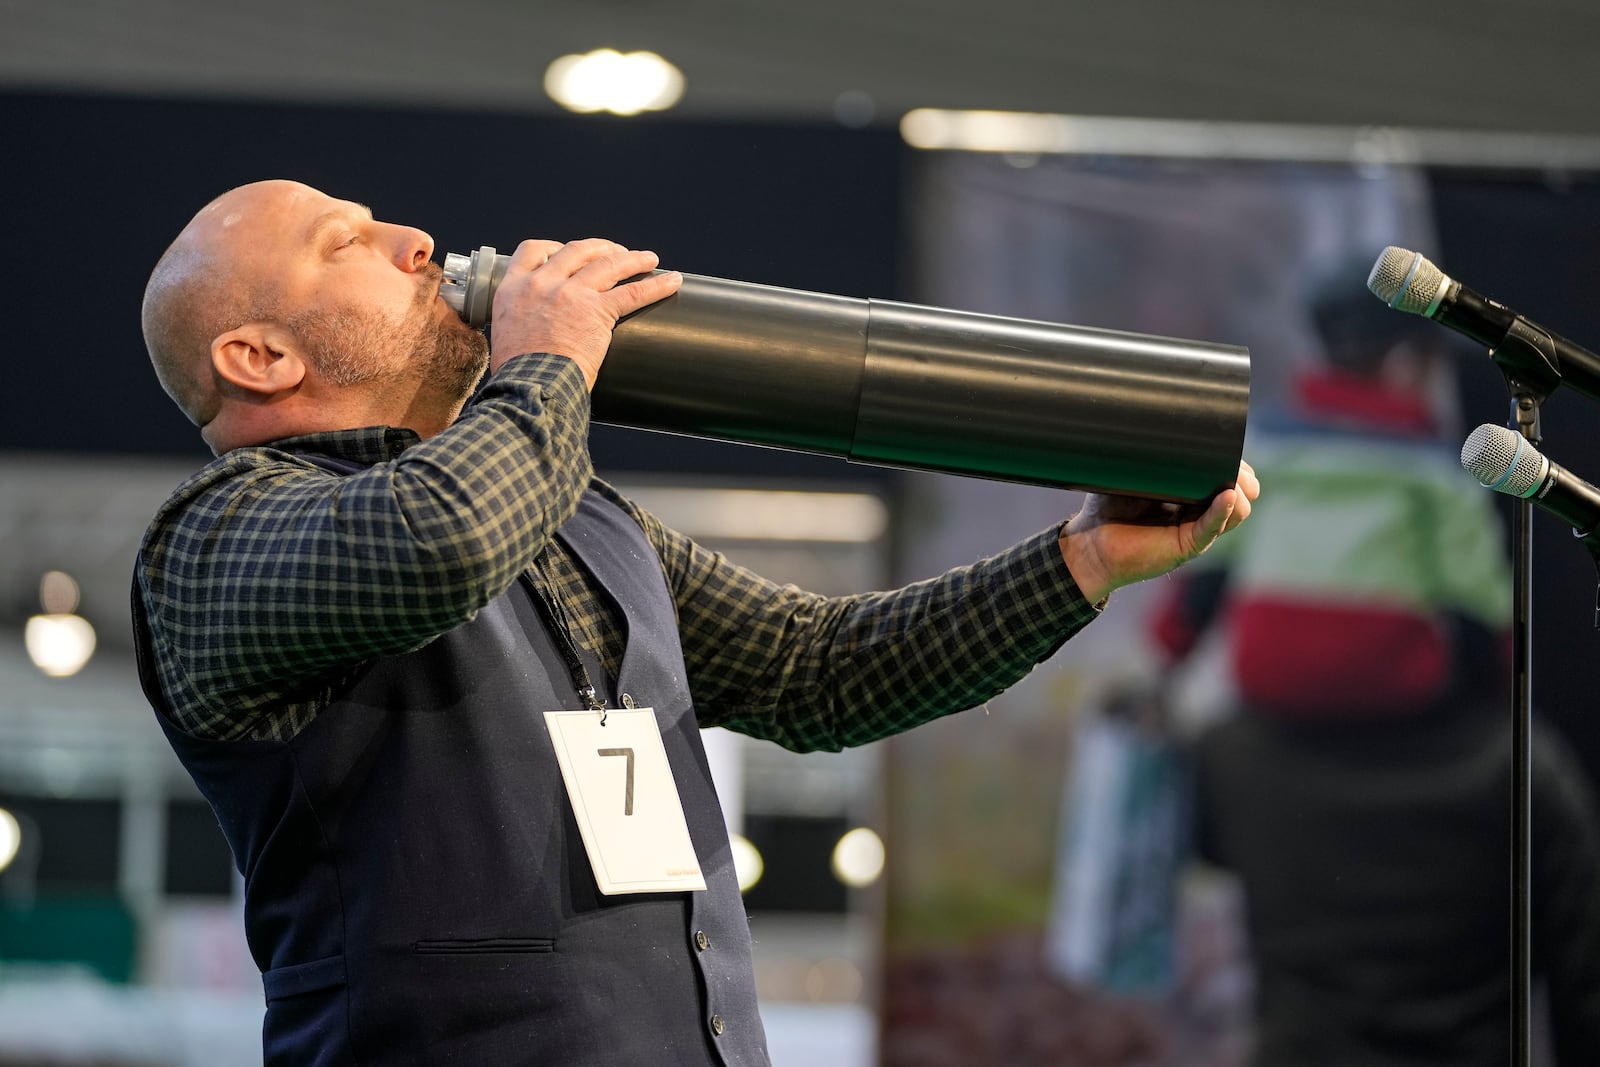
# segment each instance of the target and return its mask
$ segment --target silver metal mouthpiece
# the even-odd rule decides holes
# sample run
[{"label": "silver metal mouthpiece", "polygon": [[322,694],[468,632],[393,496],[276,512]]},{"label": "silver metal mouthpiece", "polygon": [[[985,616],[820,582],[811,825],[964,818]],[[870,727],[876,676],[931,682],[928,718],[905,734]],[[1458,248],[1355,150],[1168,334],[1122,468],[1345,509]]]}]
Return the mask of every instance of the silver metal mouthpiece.
[{"label": "silver metal mouthpiece", "polygon": [[509,260],[507,256],[497,256],[494,247],[484,246],[471,254],[449,253],[445,256],[440,295],[472,328],[481,329],[488,325],[491,316],[493,291],[503,277]]}]

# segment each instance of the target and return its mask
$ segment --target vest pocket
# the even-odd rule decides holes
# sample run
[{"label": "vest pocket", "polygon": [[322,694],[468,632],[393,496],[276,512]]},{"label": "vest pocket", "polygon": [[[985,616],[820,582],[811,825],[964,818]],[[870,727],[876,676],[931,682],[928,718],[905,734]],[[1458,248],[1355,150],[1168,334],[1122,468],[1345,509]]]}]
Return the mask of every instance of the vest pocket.
[{"label": "vest pocket", "polygon": [[555,940],[551,938],[495,938],[470,940],[419,940],[413,944],[413,953],[420,955],[457,955],[549,953],[555,951]]},{"label": "vest pocket", "polygon": [[330,1067],[355,1063],[348,1050],[349,1043],[345,961],[342,955],[273,969],[262,974],[267,1005],[263,1025],[263,1067]]},{"label": "vest pocket", "polygon": [[268,970],[262,975],[265,997],[268,1002],[279,999],[297,996],[345,984],[346,979],[345,962],[343,955]]}]

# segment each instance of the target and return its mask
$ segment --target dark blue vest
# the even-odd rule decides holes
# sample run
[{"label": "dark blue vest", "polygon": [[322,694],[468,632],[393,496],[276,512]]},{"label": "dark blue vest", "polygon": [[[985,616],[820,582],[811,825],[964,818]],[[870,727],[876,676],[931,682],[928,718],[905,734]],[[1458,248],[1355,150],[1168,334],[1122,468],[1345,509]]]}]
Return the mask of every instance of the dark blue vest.
[{"label": "dark blue vest", "polygon": [[[246,882],[245,925],[267,995],[264,1040],[267,1064],[672,1065],[769,1063],[757,1008],[748,931],[723,821],[688,694],[674,608],[653,549],[628,515],[592,491],[557,535],[621,609],[629,629],[620,680],[606,702],[616,708],[624,692],[655,712],[708,888],[700,893],[600,896],[566,796],[542,712],[581,708],[570,674],[524,580],[461,625],[416,652],[367,662],[307,728],[289,742],[201,742],[161,722],[176,752],[216,812]],[[135,611],[145,689],[159,709],[142,613]],[[585,652],[590,677],[605,688],[603,668]]]}]

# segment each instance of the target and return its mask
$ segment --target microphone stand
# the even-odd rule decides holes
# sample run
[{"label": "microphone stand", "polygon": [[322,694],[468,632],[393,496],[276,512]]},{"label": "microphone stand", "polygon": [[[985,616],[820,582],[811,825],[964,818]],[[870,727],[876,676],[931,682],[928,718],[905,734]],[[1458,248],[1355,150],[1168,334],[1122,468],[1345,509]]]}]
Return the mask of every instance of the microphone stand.
[{"label": "microphone stand", "polygon": [[[1511,933],[1512,969],[1511,1025],[1513,1067],[1528,1067],[1530,1061],[1531,1009],[1531,892],[1532,574],[1532,500],[1519,500],[1515,511],[1513,583],[1513,763],[1511,809],[1512,898]],[[1501,370],[1512,398],[1509,426],[1537,448],[1541,440],[1540,407],[1561,381],[1558,361],[1549,335],[1536,330],[1514,329],[1489,353]]]},{"label": "microphone stand", "polygon": [[[1512,878],[1511,883],[1511,935],[1512,969],[1511,1017],[1513,1067],[1528,1067],[1530,1061],[1531,971],[1531,853],[1532,579],[1532,500],[1518,500],[1514,520],[1513,613],[1513,713],[1511,825]],[[1541,440],[1539,417],[1543,397],[1524,391],[1509,375],[1506,380],[1513,392],[1510,428],[1518,430],[1535,447]]]}]

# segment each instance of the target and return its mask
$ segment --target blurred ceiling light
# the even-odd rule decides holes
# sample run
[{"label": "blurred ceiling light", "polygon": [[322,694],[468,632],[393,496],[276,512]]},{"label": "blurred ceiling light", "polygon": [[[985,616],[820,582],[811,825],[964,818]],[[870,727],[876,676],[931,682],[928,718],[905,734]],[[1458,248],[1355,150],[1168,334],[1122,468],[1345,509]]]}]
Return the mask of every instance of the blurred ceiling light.
[{"label": "blurred ceiling light", "polygon": [[12,862],[20,850],[21,842],[21,828],[17,818],[4,808],[0,808],[0,872],[4,871]]},{"label": "blurred ceiling light", "polygon": [[883,536],[890,522],[888,508],[879,497],[861,493],[723,489],[630,487],[629,496],[672,528],[685,530],[702,539],[761,540],[800,542],[871,543]]},{"label": "blurred ceiling light", "polygon": [[85,617],[74,614],[34,614],[22,631],[22,643],[27,646],[27,655],[37,667],[52,678],[66,678],[80,671],[94,653],[94,628]]},{"label": "blurred ceiling light", "polygon": [[1072,147],[1072,118],[1062,115],[970,110],[948,110],[924,108],[908,112],[901,119],[900,128],[903,139],[913,147],[923,149],[949,149],[1014,153],[1066,151]]},{"label": "blurred ceiling light", "polygon": [[916,149],[1006,153],[1014,164],[1034,156],[1056,154],[1329,163],[1367,168],[1419,164],[1486,166],[1538,157],[1550,170],[1593,166],[1600,157],[1600,139],[1526,134],[1497,135],[1491,138],[1461,130],[1156,119],[1062,114],[919,108],[903,114],[899,129],[905,142]]},{"label": "blurred ceiling light", "polygon": [[40,601],[44,612],[48,614],[69,614],[75,612],[80,602],[80,586],[71,575],[59,570],[50,570],[42,576],[40,584]]},{"label": "blurred ceiling light", "polygon": [[43,614],[32,616],[25,624],[24,637],[26,650],[34,665],[49,677],[64,677],[76,674],[88,661],[94,652],[96,641],[94,629],[88,621],[75,614],[80,600],[80,586],[67,572],[52,570],[42,575],[39,593]]},{"label": "blurred ceiling light", "polygon": [[678,102],[684,91],[684,79],[680,70],[657,54],[646,51],[623,53],[607,48],[581,55],[571,54],[559,57],[550,64],[545,73],[544,87],[550,97],[568,110],[586,113],[604,111],[620,115],[630,115],[645,111],[665,110]]},{"label": "blurred ceiling light", "polygon": [[732,834],[730,838],[731,851],[739,886],[741,892],[746,892],[759,882],[764,872],[764,860],[755,845],[742,835]]},{"label": "blurred ceiling light", "polygon": [[84,667],[93,654],[96,643],[96,636],[92,625],[80,616],[68,613],[34,615],[25,623],[24,640],[28,655],[37,668],[50,677],[67,677],[75,674]]},{"label": "blurred ceiling light", "polygon": [[807,996],[813,1002],[849,1003],[858,1000],[864,988],[864,978],[859,967],[851,961],[843,958],[826,958],[818,961],[809,968],[803,981]]},{"label": "blurred ceiling light", "polygon": [[863,888],[876,882],[884,870],[886,854],[882,840],[872,829],[859,827],[846,832],[836,845],[832,858],[832,870],[839,881],[852,888]]}]

